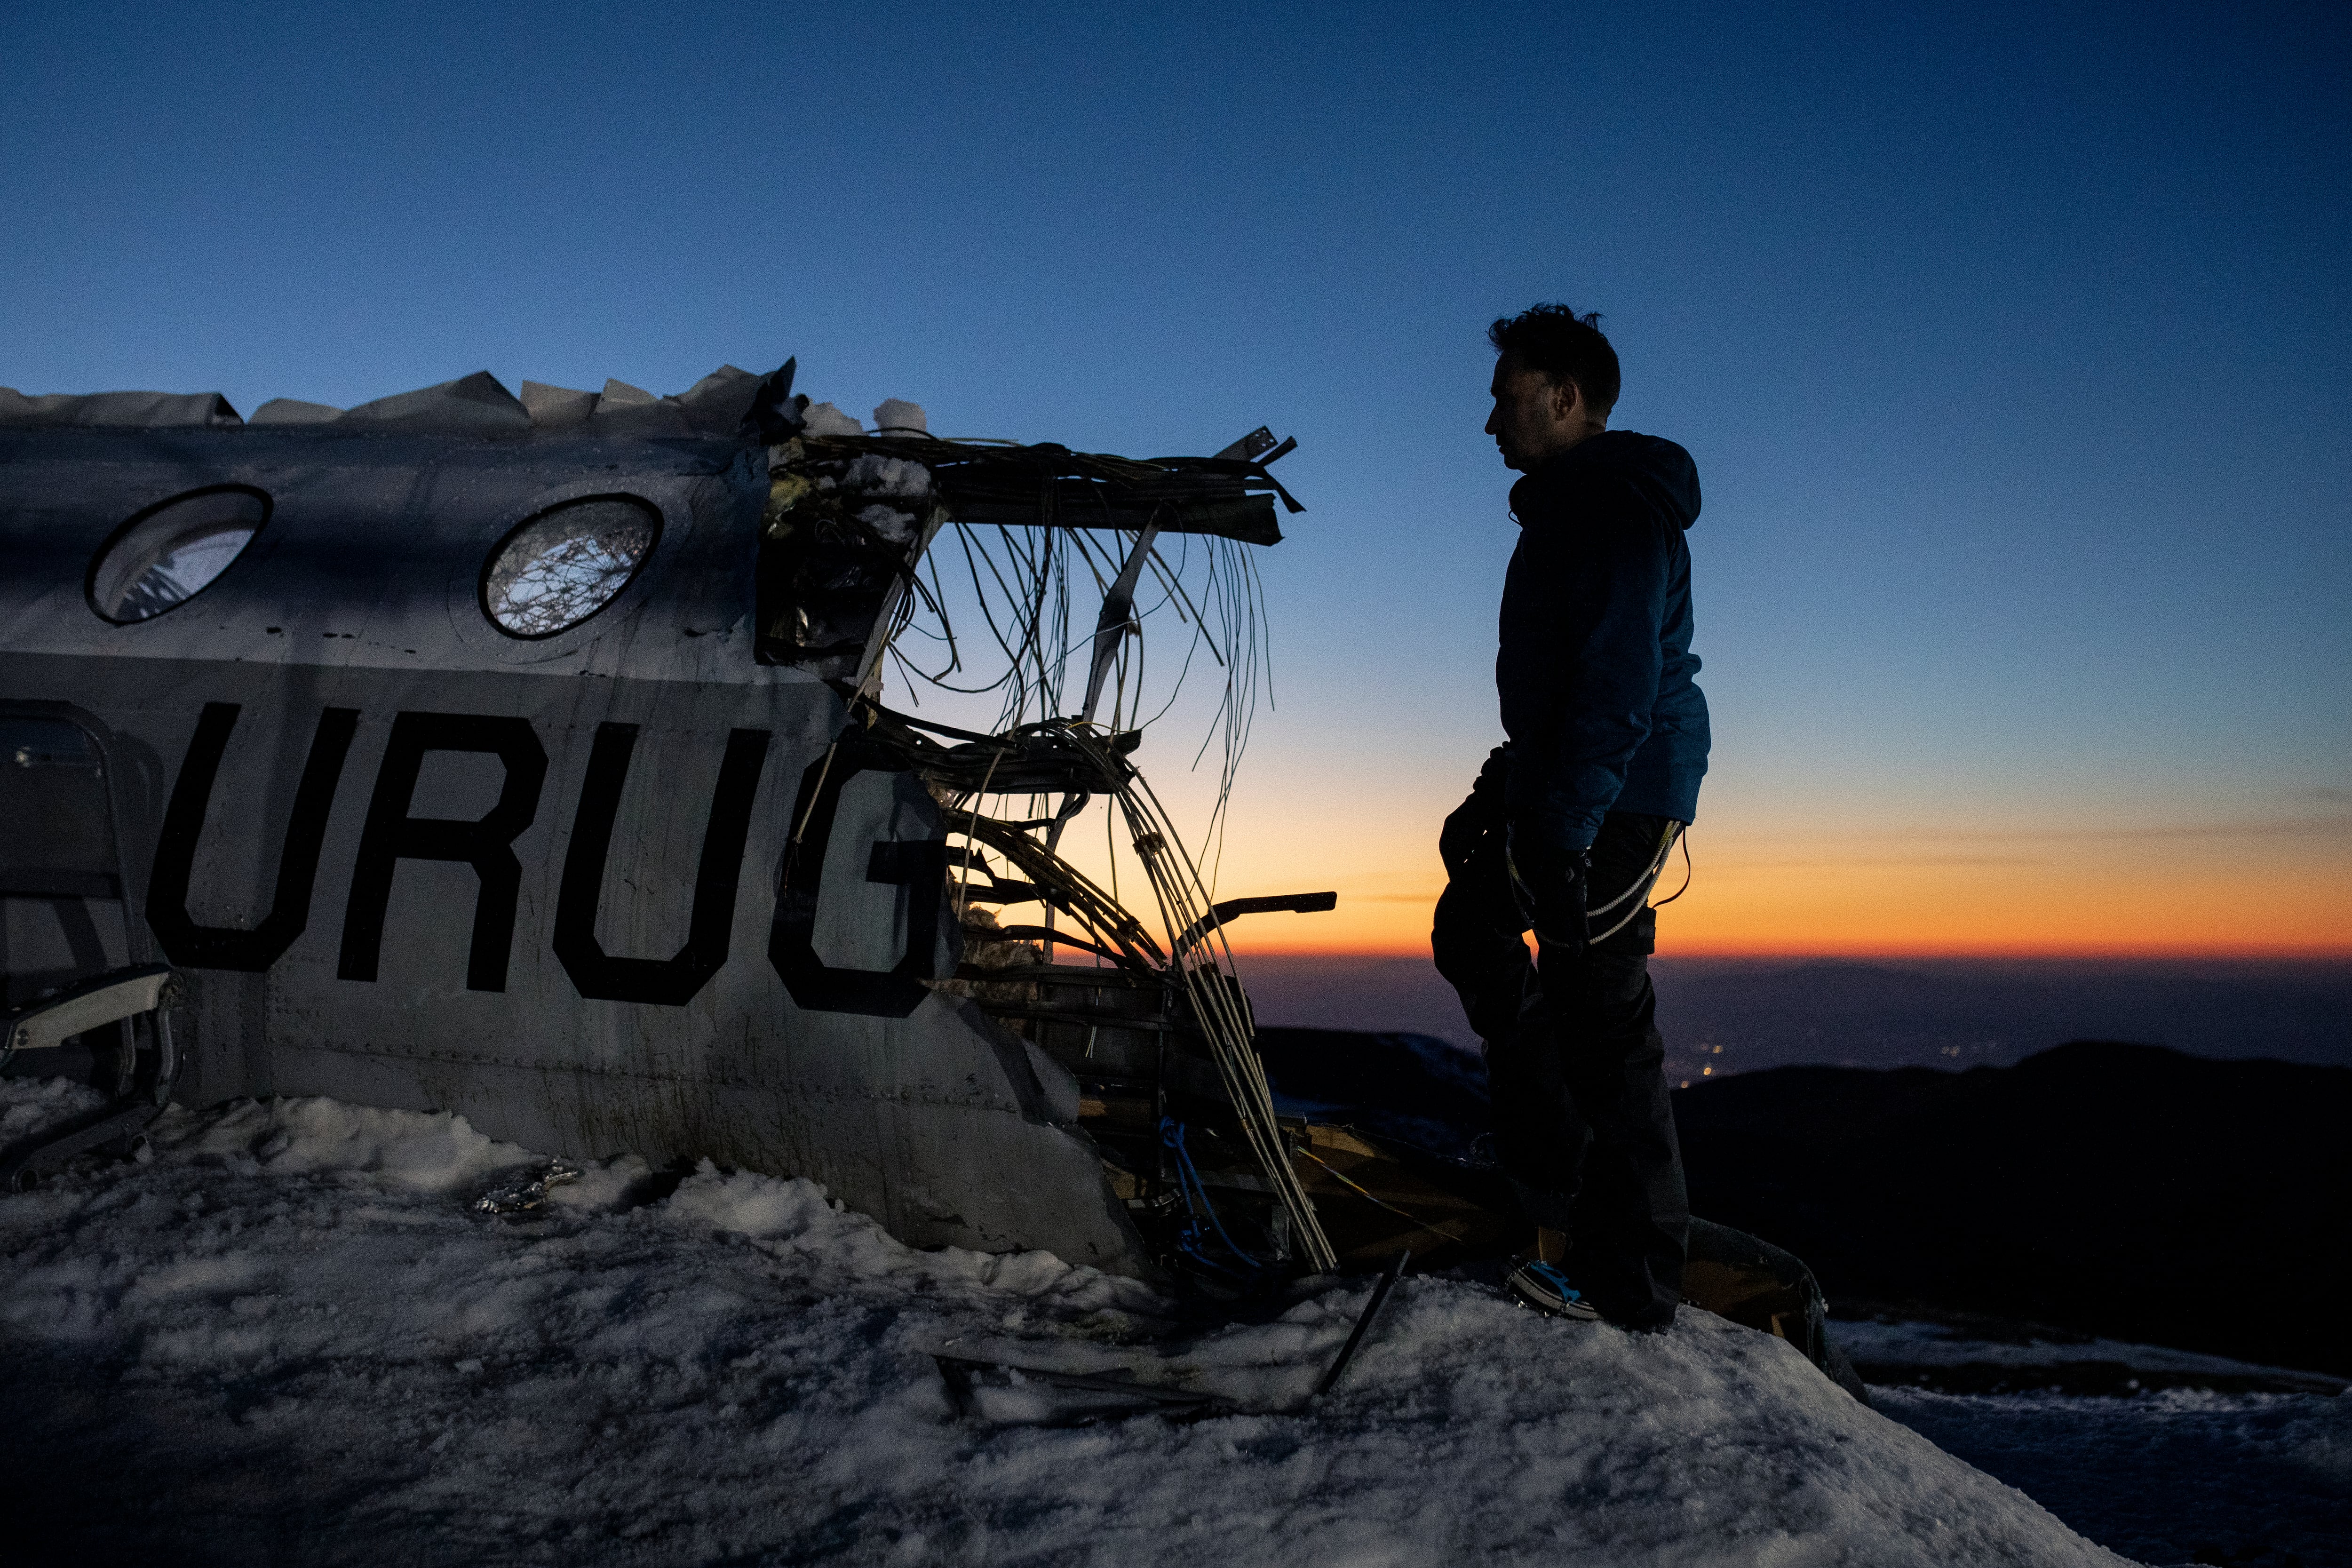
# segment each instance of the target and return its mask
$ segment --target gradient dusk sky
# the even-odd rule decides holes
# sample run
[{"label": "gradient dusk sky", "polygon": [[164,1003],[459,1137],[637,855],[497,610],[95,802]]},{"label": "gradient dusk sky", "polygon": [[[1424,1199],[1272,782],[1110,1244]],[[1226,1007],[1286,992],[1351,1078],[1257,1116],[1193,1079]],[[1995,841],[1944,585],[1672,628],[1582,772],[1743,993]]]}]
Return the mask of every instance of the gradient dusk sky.
[{"label": "gradient dusk sky", "polygon": [[[1213,450],[1262,421],[1301,442],[1279,473],[1309,508],[1264,561],[1276,679],[1234,803],[1221,892],[1337,887],[1338,912],[1258,920],[1238,932],[1259,949],[1424,952],[1435,827],[1494,742],[1493,607],[1514,531],[1485,420],[1488,319],[1544,299],[1601,310],[1626,367],[1616,426],[1673,437],[1696,455],[1707,500],[1691,543],[1717,750],[1693,837],[1697,882],[1664,923],[1678,952],[2352,953],[2352,8],[2314,6],[615,6],[467,5],[8,6],[0,16],[0,383],[31,393],[151,387],[349,404],[488,368],[503,380],[679,390],[723,361],[762,370],[797,354],[803,389],[861,416],[887,395],[923,403],[934,429],[1139,453]],[[1182,773],[1189,737],[1146,748],[1160,777]]]}]

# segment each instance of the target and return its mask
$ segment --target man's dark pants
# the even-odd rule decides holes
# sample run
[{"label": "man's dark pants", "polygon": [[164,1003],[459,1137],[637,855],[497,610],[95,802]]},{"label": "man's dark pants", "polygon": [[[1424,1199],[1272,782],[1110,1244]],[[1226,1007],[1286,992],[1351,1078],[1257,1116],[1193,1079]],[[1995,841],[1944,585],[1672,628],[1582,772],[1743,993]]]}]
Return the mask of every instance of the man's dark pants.
[{"label": "man's dark pants", "polygon": [[[1566,1271],[1607,1319],[1632,1327],[1662,1327],[1674,1320],[1685,1260],[1689,1213],[1646,960],[1654,950],[1655,914],[1646,909],[1577,960],[1547,962],[1540,974],[1522,939],[1527,926],[1511,890],[1497,791],[1480,792],[1463,809],[1493,814],[1474,851],[1455,866],[1436,908],[1433,942],[1437,967],[1457,992],[1486,1048],[1498,1156],[1532,1224],[1570,1235]],[[1591,905],[1603,905],[1649,872],[1668,822],[1658,816],[1611,812],[1591,848]],[[1593,920],[1592,931],[1604,931],[1626,912],[1623,904]]]}]

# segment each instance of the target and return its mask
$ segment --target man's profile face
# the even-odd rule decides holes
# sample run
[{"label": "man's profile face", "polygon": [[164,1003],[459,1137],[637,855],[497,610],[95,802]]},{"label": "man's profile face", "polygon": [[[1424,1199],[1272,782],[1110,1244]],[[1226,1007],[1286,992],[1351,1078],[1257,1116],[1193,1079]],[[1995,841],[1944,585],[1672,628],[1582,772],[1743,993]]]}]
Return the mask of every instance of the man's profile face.
[{"label": "man's profile face", "polygon": [[1575,445],[1587,433],[1585,411],[1580,393],[1572,382],[1559,383],[1523,365],[1515,353],[1498,356],[1490,389],[1495,406],[1484,429],[1495,437],[1507,468],[1526,473],[1550,457]]}]

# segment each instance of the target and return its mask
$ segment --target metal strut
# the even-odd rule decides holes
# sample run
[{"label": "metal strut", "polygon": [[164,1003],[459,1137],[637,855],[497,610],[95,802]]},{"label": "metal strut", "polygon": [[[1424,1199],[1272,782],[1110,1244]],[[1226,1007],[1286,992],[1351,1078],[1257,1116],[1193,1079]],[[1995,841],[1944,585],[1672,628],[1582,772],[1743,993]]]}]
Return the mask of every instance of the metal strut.
[{"label": "metal strut", "polygon": [[1120,640],[1135,625],[1133,604],[1136,588],[1161,527],[1157,512],[1139,532],[1117,578],[1106,592],[1094,636],[1088,682],[1080,721],[1092,723]]}]

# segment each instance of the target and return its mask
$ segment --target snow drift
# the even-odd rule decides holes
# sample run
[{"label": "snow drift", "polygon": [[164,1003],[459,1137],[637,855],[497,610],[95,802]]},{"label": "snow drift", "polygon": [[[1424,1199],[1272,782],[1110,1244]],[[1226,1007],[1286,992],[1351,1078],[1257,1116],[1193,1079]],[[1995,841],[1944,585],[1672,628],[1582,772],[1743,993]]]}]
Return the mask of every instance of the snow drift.
[{"label": "snow drift", "polygon": [[[2026,1498],[1846,1397],[1784,1342],[1694,1310],[1659,1337],[1539,1319],[1465,1280],[1406,1279],[1339,1391],[1304,1413],[1049,1430],[955,1421],[930,1357],[940,1351],[1079,1371],[1119,1370],[1266,1406],[1304,1399],[1364,1300],[1364,1281],[1307,1280],[1258,1321],[1203,1325],[1147,1287],[1042,1255],[910,1250],[807,1183],[701,1168],[677,1181],[625,1157],[594,1166],[525,1224],[476,1215],[467,1200],[534,1158],[453,1118],[295,1100],[168,1112],[142,1163],[85,1168],[0,1203],[13,1418],[0,1447],[15,1537],[84,1561],[168,1550],[176,1563],[893,1563],[1415,1564],[1456,1561],[1685,1564],[2118,1563]],[[0,1136],[86,1108],[90,1092],[47,1080],[0,1080]]]}]

